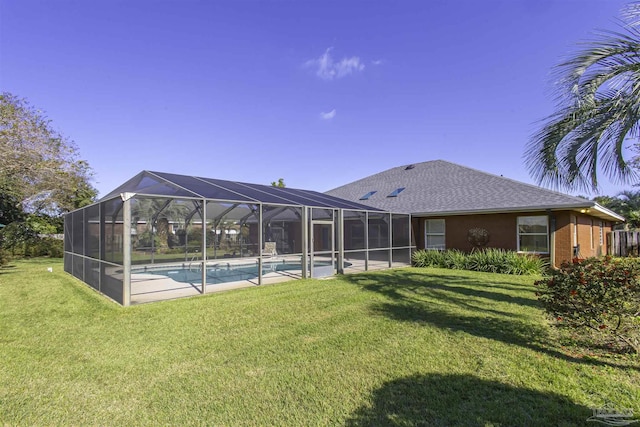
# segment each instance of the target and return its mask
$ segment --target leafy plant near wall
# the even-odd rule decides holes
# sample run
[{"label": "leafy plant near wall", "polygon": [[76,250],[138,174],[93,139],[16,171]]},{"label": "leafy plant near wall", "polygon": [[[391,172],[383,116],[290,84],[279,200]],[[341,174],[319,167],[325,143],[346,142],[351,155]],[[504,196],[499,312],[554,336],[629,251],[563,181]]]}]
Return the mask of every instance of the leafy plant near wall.
[{"label": "leafy plant near wall", "polygon": [[547,312],[555,321],[557,325],[585,331],[588,339],[595,345],[602,344],[622,349],[632,349],[636,354],[640,354],[640,261],[632,258],[614,259],[610,257],[599,258],[577,259],[564,264],[547,278],[534,282],[538,289],[536,294]]},{"label": "leafy plant near wall", "polygon": [[413,265],[417,267],[434,267],[498,273],[520,275],[537,274],[541,274],[545,271],[547,264],[545,260],[533,255],[521,254],[511,251],[493,248],[487,248],[485,249],[475,250],[470,253],[465,253],[458,250],[448,250],[444,251],[430,250],[420,250],[413,253],[412,258]]}]

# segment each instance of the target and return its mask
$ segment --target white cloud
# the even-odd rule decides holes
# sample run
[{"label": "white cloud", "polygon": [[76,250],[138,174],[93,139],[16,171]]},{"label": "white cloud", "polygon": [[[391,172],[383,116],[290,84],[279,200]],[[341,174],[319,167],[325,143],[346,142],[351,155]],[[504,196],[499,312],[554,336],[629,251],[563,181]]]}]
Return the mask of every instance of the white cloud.
[{"label": "white cloud", "polygon": [[329,120],[333,119],[336,115],[336,110],[334,109],[328,112],[321,112],[320,114],[320,118],[324,120]]},{"label": "white cloud", "polygon": [[324,80],[331,80],[341,78],[354,73],[364,71],[365,66],[358,57],[343,58],[339,62],[335,62],[330,53],[333,48],[329,47],[319,58],[306,61],[304,65],[307,67],[315,68],[317,76]]},{"label": "white cloud", "polygon": [[371,64],[375,66],[378,66],[383,64],[385,62],[382,60],[375,60],[371,61]]}]

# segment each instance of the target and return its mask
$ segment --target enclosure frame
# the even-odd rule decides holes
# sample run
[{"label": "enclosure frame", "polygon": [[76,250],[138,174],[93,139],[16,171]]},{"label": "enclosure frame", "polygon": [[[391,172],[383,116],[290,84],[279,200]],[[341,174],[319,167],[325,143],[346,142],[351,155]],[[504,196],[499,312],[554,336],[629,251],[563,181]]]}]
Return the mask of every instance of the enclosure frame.
[{"label": "enclosure frame", "polygon": [[[288,279],[317,277],[409,265],[415,245],[409,214],[388,212],[307,190],[271,188],[267,186],[143,171],[99,201],[65,215],[64,264],[66,271],[123,306],[211,292],[238,287],[260,285]],[[169,282],[175,288],[141,291]],[[180,272],[190,277],[183,282],[168,274]],[[150,240],[150,251],[141,242],[141,233]],[[203,194],[209,185],[214,190],[209,194]],[[194,184],[190,188],[180,181]],[[246,186],[248,195],[240,193]],[[141,221],[143,210],[148,215]],[[226,197],[205,197],[220,194]],[[191,247],[188,238],[196,241]]]}]

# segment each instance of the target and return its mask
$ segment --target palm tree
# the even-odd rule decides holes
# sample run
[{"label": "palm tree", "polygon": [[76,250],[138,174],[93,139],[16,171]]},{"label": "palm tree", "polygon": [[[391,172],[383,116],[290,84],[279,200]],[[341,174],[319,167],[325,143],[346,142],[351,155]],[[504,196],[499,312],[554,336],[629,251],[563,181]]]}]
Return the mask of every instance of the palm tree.
[{"label": "palm tree", "polygon": [[573,190],[596,190],[598,186],[598,173],[602,172],[616,182],[637,182],[637,177],[633,165],[626,160],[623,152],[629,138],[637,140],[640,136],[640,32],[638,28],[640,13],[640,3],[634,3],[624,8],[620,31],[601,31],[596,38],[571,58],[557,66],[560,79],[558,83],[559,99],[557,111],[546,119],[542,127],[531,139],[525,153],[525,162],[532,176],[541,184]]}]

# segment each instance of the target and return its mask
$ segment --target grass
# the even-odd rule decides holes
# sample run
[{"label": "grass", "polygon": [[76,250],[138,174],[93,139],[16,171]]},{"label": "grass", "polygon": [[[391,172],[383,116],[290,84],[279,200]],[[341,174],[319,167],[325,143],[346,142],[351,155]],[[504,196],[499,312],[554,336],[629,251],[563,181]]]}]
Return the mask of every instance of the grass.
[{"label": "grass", "polygon": [[533,277],[425,268],[410,268],[339,277],[327,280],[305,280],[126,308],[113,304],[62,270],[61,261],[38,259],[18,262],[0,274],[0,425],[172,425],[273,426],[299,425],[396,426],[431,425],[491,426],[584,425],[593,408],[608,403],[640,413],[640,362],[631,356],[606,357],[584,354],[581,348],[557,346],[533,294]]}]

